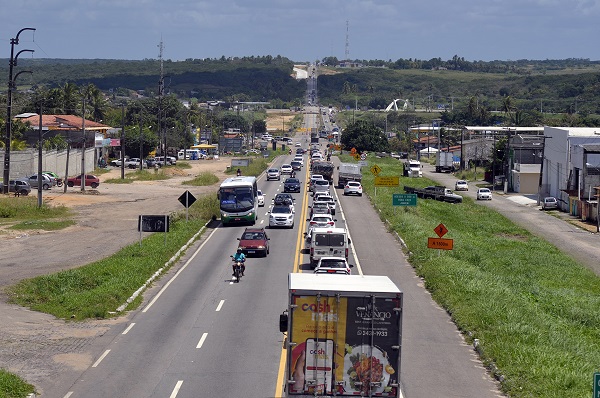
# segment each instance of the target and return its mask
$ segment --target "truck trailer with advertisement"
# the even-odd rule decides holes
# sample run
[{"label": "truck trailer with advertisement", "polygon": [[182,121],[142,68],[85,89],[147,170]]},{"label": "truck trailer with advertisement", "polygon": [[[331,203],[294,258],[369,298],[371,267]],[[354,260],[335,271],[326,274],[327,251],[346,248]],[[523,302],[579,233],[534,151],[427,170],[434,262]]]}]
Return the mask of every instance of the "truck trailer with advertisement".
[{"label": "truck trailer with advertisement", "polygon": [[280,316],[280,331],[287,334],[284,347],[287,351],[284,387],[285,397],[332,396],[401,397],[400,374],[403,294],[387,276],[374,276],[292,273],[288,277],[289,299],[288,309]]}]

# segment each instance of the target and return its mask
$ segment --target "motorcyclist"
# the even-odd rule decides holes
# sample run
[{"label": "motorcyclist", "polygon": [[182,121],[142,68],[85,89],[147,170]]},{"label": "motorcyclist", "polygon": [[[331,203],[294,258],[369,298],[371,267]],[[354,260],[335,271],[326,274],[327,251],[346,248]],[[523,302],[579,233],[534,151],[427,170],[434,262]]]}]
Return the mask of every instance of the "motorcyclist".
[{"label": "motorcyclist", "polygon": [[244,275],[245,267],[245,261],[246,257],[241,248],[238,248],[236,252],[232,257],[234,262],[232,266],[233,275],[235,275],[235,265],[237,262],[241,262],[241,273],[242,277]]},{"label": "motorcyclist", "polygon": [[240,168],[238,168],[236,172],[236,173],[238,177],[241,176],[242,173]]}]

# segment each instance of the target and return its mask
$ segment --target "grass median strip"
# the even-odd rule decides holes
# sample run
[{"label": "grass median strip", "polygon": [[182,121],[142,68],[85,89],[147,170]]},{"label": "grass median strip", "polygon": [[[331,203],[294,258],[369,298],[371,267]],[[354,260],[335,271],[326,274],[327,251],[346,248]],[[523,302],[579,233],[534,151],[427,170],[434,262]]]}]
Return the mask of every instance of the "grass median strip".
[{"label": "grass median strip", "polygon": [[[463,204],[451,204],[428,199],[418,199],[418,207],[392,207],[392,193],[403,192],[402,188],[378,188],[375,196],[374,177],[366,172],[363,178],[363,186],[382,216],[405,241],[411,254],[410,262],[425,282],[434,299],[447,310],[468,341],[479,340],[479,354],[500,381],[502,390],[512,397],[588,397],[591,393],[592,376],[600,361],[600,279],[592,272],[550,244],[515,225],[502,215],[465,197]],[[434,228],[441,222],[450,230],[444,238],[454,239],[454,251],[439,251],[427,248],[427,237],[435,237]],[[394,159],[376,159],[377,163],[383,170],[380,176],[402,176],[402,163]],[[412,186],[437,185],[430,180],[400,177],[400,183]]]}]

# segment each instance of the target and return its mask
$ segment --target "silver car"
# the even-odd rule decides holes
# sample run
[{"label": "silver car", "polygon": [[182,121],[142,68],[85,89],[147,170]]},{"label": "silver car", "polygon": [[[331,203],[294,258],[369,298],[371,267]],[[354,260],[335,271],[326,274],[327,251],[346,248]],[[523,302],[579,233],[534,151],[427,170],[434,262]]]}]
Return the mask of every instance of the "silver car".
[{"label": "silver car", "polygon": [[556,209],[558,208],[558,202],[556,198],[554,197],[545,197],[542,204],[542,208],[543,210]]},{"label": "silver car", "polygon": [[281,174],[279,169],[277,168],[271,168],[267,170],[267,181],[272,180],[280,180],[281,178]]}]

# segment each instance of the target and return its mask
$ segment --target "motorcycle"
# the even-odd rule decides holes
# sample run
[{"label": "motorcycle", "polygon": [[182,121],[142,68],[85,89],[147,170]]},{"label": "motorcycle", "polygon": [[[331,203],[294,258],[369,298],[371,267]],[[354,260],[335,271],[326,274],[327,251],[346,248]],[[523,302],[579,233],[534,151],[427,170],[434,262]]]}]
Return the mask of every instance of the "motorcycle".
[{"label": "motorcycle", "polygon": [[234,282],[239,283],[243,274],[245,266],[244,265],[244,260],[240,261],[234,261],[233,256],[229,256],[231,257],[233,262],[234,262],[233,273]]}]

